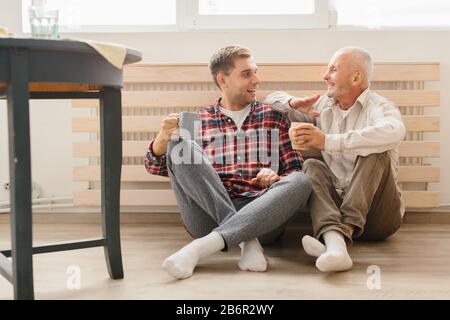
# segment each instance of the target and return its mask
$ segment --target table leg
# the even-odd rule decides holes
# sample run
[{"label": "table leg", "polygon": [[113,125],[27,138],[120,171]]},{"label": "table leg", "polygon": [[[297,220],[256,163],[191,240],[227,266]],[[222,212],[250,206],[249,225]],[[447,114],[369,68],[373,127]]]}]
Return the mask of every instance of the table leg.
[{"label": "table leg", "polygon": [[121,250],[120,233],[120,188],[121,176],[122,154],[121,93],[120,89],[105,87],[102,92],[102,98],[100,98],[100,129],[101,151],[101,202],[103,235],[106,240],[105,247],[105,255],[109,274],[112,279],[119,279],[124,277],[123,271]]},{"label": "table leg", "polygon": [[28,70],[28,59],[26,51],[12,49],[10,54],[11,78],[7,91],[8,128],[9,134],[9,159],[10,181],[11,219],[12,254],[12,281],[14,288],[14,299],[34,299],[33,280],[32,231],[31,186],[30,137],[29,112]]}]

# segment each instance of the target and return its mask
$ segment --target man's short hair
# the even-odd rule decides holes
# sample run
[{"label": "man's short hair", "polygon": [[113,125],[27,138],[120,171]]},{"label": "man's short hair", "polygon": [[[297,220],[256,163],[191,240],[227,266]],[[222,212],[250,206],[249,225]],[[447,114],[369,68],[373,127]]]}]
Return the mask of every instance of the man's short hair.
[{"label": "man's short hair", "polygon": [[351,62],[353,67],[360,69],[364,73],[366,84],[370,85],[373,69],[373,61],[371,56],[369,52],[362,48],[358,47],[344,47],[340,49],[334,54],[337,55],[343,53],[351,53],[353,58]]},{"label": "man's short hair", "polygon": [[225,75],[229,75],[231,71],[234,67],[234,61],[241,58],[248,58],[252,55],[249,49],[235,45],[231,45],[220,49],[212,56],[209,64],[209,68],[212,75],[215,83],[220,88],[216,78],[218,73],[221,72],[225,74]]}]

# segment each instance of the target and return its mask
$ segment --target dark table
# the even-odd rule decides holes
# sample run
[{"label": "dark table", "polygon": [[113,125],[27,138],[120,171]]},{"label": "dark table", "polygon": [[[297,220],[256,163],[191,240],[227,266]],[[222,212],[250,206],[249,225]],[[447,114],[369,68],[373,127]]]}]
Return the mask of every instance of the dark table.
[{"label": "dark table", "polygon": [[[7,99],[9,147],[10,191],[11,209],[11,250],[0,250],[0,273],[14,285],[14,299],[34,299],[33,278],[33,254],[104,246],[107,268],[111,279],[119,279],[124,277],[122,262],[120,236],[120,190],[122,155],[121,98],[121,89],[123,82],[123,72],[111,64],[86,43],[76,41],[8,38],[0,38],[0,96]],[[102,237],[91,239],[33,247],[32,238],[31,164],[30,155],[29,99],[91,99],[96,97],[100,102],[101,190]],[[124,64],[136,63],[142,59],[141,52],[128,48]]]}]

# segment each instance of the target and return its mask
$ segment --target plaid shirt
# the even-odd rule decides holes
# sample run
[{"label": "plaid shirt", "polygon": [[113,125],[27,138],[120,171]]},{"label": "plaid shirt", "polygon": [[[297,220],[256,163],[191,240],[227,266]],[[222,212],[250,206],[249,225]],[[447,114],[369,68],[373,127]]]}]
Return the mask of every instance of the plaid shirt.
[{"label": "plaid shirt", "polygon": [[[264,168],[270,168],[280,176],[285,176],[292,172],[301,170],[303,161],[301,153],[292,149],[288,133],[289,127],[289,122],[280,112],[273,110],[270,106],[256,102],[251,105],[251,110],[239,131],[232,119],[221,112],[217,102],[211,106],[198,111],[202,123],[200,131],[201,142],[205,154],[209,159],[231,198],[242,197],[257,197],[268,189],[259,187],[249,181],[256,177],[259,171]],[[148,172],[155,175],[168,176],[166,161],[166,155],[155,156],[152,150],[153,140],[149,146],[145,159],[145,166]]]}]

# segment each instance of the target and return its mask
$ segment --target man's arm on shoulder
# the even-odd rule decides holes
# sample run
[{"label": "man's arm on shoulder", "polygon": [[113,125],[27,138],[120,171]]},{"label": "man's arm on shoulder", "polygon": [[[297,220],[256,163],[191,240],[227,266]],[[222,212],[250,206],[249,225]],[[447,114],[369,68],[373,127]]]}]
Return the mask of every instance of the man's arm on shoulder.
[{"label": "man's arm on shoulder", "polygon": [[[265,97],[263,103],[270,105],[273,109],[280,112],[288,118],[292,122],[297,121],[302,122],[306,122],[315,123],[314,117],[293,108],[290,104],[291,100],[295,99],[295,97],[285,92],[281,91],[277,91],[272,93]],[[315,101],[318,99],[316,98],[313,100]]]}]

